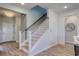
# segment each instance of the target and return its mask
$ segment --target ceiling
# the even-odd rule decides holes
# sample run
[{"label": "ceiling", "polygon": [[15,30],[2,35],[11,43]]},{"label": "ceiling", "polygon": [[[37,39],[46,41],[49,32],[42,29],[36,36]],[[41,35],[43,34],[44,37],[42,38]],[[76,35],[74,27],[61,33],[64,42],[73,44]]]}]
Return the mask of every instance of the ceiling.
[{"label": "ceiling", "polygon": [[[49,8],[53,8],[55,11],[59,13],[71,10],[78,9],[79,7],[79,3],[26,3],[22,5],[21,3],[9,3],[18,7],[19,7],[27,9],[30,9],[37,5],[38,5],[47,9]],[[64,7],[66,4],[68,8],[65,9]]]},{"label": "ceiling", "polygon": [[13,17],[18,15],[20,14],[13,11],[3,8],[0,7],[0,16],[4,16]]}]

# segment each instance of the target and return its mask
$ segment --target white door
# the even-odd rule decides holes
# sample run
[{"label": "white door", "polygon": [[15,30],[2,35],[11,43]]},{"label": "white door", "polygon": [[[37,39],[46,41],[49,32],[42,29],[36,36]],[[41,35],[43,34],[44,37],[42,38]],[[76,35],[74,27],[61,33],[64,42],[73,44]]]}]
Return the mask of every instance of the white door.
[{"label": "white door", "polygon": [[4,43],[6,41],[14,41],[15,40],[14,37],[14,32],[15,34],[14,30],[15,26],[14,28],[14,21],[13,20],[15,19],[8,17],[4,17],[3,20],[2,25],[3,29],[2,27],[3,33],[3,39]]}]

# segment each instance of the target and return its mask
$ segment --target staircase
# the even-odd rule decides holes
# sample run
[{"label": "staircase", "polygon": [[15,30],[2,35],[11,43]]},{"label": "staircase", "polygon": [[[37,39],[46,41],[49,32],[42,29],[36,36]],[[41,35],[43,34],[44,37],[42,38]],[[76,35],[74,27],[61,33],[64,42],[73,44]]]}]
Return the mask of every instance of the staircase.
[{"label": "staircase", "polygon": [[[24,50],[24,51],[29,53],[29,50],[31,50],[35,44],[36,44],[38,40],[40,40],[41,37],[45,32],[48,28],[49,26],[49,21],[47,17],[39,26],[37,30],[34,32],[33,33],[34,29],[33,31],[31,30],[27,30],[31,32],[27,34],[27,40],[25,40],[21,46],[22,50]],[[30,37],[29,39],[29,35],[30,33]],[[29,42],[30,42],[30,43],[29,44]]]},{"label": "staircase", "polygon": [[48,19],[47,19],[41,24],[40,25],[37,31],[32,34],[32,46],[36,45],[35,44],[40,38],[48,28]]}]

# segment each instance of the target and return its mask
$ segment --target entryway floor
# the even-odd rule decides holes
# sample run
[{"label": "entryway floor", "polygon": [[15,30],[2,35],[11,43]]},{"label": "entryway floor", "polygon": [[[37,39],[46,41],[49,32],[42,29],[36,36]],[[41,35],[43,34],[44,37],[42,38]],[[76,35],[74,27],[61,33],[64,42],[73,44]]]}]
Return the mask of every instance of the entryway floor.
[{"label": "entryway floor", "polygon": [[[74,56],[74,46],[71,44],[66,44],[65,46],[61,45],[57,45],[46,50],[36,55],[37,56]],[[6,43],[0,44],[0,56],[27,56],[28,54],[21,50],[19,50],[18,45],[16,42],[8,42]]]},{"label": "entryway floor", "polygon": [[19,50],[18,45],[18,43],[14,42],[8,42],[0,44],[0,56],[23,56],[28,55],[28,54],[21,50]]}]

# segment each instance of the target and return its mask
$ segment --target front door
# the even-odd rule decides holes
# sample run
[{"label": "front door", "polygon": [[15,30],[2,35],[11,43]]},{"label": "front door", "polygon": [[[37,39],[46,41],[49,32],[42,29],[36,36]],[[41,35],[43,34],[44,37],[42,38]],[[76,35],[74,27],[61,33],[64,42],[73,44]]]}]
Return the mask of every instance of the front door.
[{"label": "front door", "polygon": [[15,35],[14,37],[15,32],[14,19],[15,18],[9,17],[3,17],[2,25],[3,35],[3,41],[14,41],[15,39]]}]

